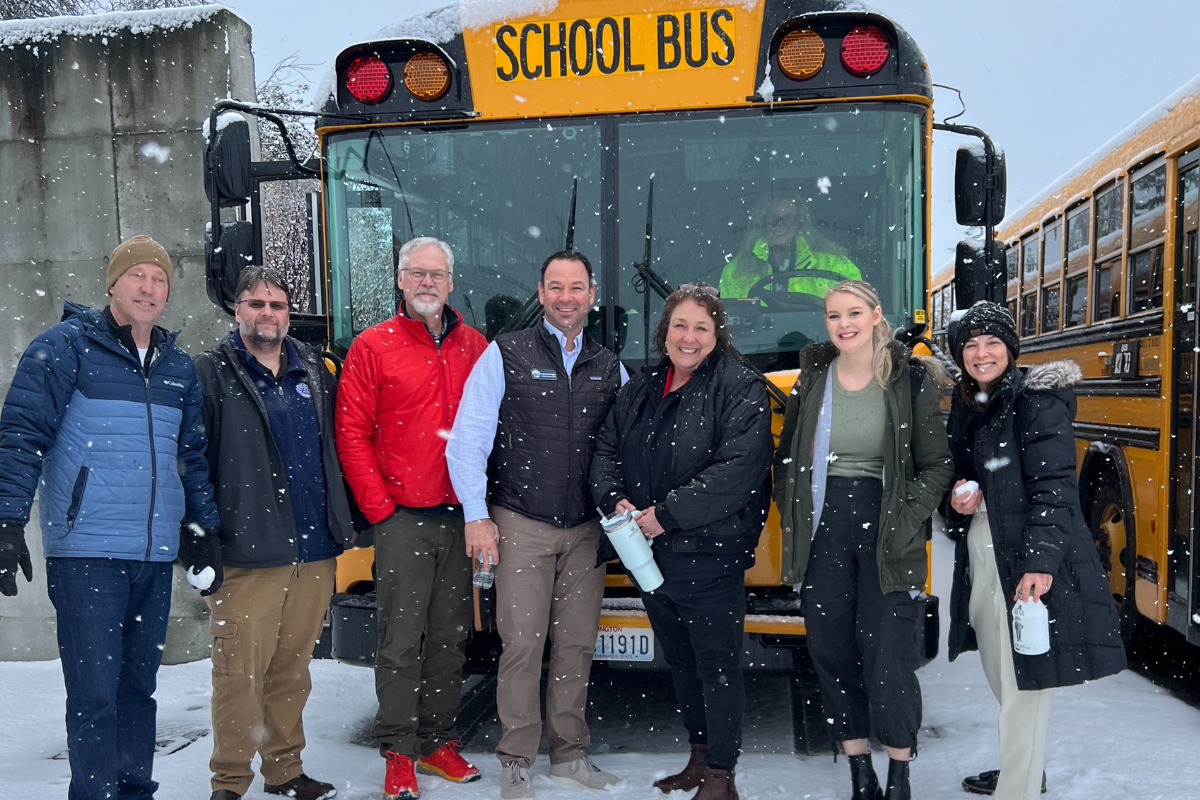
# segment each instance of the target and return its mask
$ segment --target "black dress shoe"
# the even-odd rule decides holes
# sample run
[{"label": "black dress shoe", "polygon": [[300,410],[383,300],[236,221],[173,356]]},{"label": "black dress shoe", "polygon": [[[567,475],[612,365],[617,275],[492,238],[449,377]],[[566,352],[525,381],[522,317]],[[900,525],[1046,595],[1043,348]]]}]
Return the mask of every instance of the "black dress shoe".
[{"label": "black dress shoe", "polygon": [[275,785],[264,783],[264,791],[271,794],[286,795],[299,800],[328,800],[336,796],[338,790],[331,784],[317,781],[302,773],[302,774],[283,784]]},{"label": "black dress shoe", "polygon": [[[999,770],[990,770],[963,779],[961,788],[970,793],[988,795],[994,794],[998,782]],[[1047,792],[1046,775],[1043,771],[1041,789],[1043,794]]]},{"label": "black dress shoe", "polygon": [[241,800],[242,796],[239,794],[230,790],[217,790],[212,793],[210,800]]}]

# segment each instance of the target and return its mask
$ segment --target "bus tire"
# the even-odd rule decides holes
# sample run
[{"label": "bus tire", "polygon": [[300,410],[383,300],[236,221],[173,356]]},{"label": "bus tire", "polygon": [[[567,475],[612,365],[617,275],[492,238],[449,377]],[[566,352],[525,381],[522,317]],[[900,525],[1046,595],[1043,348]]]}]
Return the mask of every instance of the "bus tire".
[{"label": "bus tire", "polygon": [[1102,566],[1108,578],[1111,596],[1117,608],[1121,638],[1127,647],[1133,642],[1141,626],[1142,618],[1137,609],[1134,594],[1136,548],[1134,531],[1127,528],[1124,521],[1131,518],[1125,512],[1121,491],[1115,480],[1101,478],[1094,486],[1087,509],[1087,522]]}]

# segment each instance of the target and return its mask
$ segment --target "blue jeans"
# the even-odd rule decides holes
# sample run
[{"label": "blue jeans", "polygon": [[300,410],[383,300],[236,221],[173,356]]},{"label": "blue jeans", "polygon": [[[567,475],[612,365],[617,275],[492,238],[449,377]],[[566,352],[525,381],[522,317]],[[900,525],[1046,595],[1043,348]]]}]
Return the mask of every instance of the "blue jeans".
[{"label": "blue jeans", "polygon": [[151,777],[155,744],[156,703],[153,696],[167,628],[172,580],[172,564],[101,558],[48,558],[47,565],[49,596],[57,611],[57,634],[66,690],[66,725],[71,775],[68,800],[136,800],[153,797],[158,785]]}]

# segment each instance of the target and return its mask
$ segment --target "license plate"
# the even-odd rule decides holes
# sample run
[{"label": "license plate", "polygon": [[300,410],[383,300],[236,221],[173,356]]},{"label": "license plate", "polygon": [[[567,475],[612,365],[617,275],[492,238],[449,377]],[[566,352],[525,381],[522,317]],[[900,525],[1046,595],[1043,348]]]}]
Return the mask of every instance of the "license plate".
[{"label": "license plate", "polygon": [[594,654],[594,660],[633,661],[654,661],[654,639],[652,630],[648,628],[601,626],[597,637]]}]

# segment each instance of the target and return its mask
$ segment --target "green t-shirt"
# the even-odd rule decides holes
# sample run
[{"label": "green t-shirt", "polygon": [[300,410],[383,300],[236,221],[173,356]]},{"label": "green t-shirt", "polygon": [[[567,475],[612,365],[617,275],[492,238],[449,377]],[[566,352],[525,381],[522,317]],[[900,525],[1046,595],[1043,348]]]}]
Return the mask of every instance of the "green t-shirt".
[{"label": "green t-shirt", "polygon": [[828,471],[828,476],[841,477],[882,479],[884,460],[885,424],[886,408],[883,388],[873,378],[862,390],[850,391],[841,386],[837,373],[837,358],[830,367],[833,377],[833,403],[830,442],[831,460]]}]

